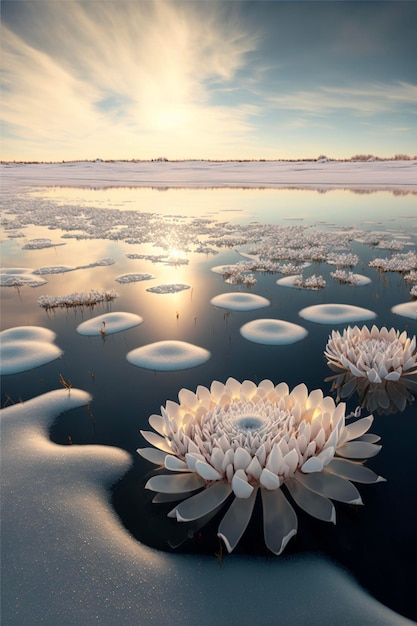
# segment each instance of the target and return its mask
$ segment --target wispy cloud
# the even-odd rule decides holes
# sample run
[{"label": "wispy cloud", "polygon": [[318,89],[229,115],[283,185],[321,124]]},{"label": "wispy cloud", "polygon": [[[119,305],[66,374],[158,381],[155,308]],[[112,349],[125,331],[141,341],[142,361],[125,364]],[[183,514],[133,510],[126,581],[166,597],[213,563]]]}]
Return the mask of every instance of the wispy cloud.
[{"label": "wispy cloud", "polygon": [[[204,143],[204,152],[218,155],[245,140],[252,127],[250,118],[258,112],[254,106],[210,106],[209,82],[231,87],[235,77],[244,65],[247,53],[255,48],[257,40],[241,26],[237,15],[230,15],[221,3],[211,3],[209,12],[205,3],[200,10],[196,4],[155,1],[149,2],[105,3],[45,3],[31,25],[30,36],[21,36],[4,26],[2,40],[4,73],[2,117],[7,128],[12,129],[14,135],[38,148],[40,158],[43,146],[51,142],[56,154],[79,156],[150,157],[174,150],[178,154],[180,138],[183,155],[194,156],[200,142]],[[89,152],[81,155],[80,150]]]},{"label": "wispy cloud", "polygon": [[344,110],[358,116],[370,116],[390,112],[407,110],[409,112],[417,114],[417,85],[403,82],[389,84],[377,83],[367,85],[343,87],[320,86],[312,90],[301,90],[279,95],[275,95],[267,97],[270,106],[277,108],[296,111],[311,115],[326,115]]}]

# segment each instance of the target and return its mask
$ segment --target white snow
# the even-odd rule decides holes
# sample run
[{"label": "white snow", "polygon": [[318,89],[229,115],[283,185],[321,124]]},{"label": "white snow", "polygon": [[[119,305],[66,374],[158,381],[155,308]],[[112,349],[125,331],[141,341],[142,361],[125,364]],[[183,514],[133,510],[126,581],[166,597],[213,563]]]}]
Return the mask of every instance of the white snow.
[{"label": "white snow", "polygon": [[62,355],[62,350],[53,343],[56,337],[55,333],[48,329],[42,327],[28,326],[21,326],[8,329],[0,332],[0,371],[2,375],[8,375],[23,372],[38,367],[56,359]]},{"label": "white snow", "polygon": [[105,162],[94,163],[88,162],[41,164],[1,164],[2,185],[19,184],[52,184],[64,180],[70,185],[94,184],[94,186],[108,186],[112,184],[132,186],[153,187],[205,187],[209,186],[228,187],[295,187],[302,186],[315,188],[326,187],[368,187],[382,189],[417,188],[416,161],[399,161],[351,162],[339,162],[335,161],[320,163],[315,161],[297,162],[276,161],[230,162],[193,161],[165,162]]},{"label": "white snow", "polygon": [[413,622],[394,613],[363,591],[344,569],[323,558],[310,556],[292,556],[269,559],[234,556],[223,558],[222,568],[214,556],[193,556],[165,553],[148,548],[137,541],[125,530],[110,504],[109,488],[130,468],[131,458],[126,452],[109,446],[87,445],[56,445],[49,440],[48,429],[60,413],[87,404],[91,396],[80,390],[72,389],[70,394],[63,388],[0,411],[2,438],[2,622],[8,626],[56,625],[149,626],[171,624],[212,626],[214,612],[217,626],[231,626],[261,623],[265,626],[279,624],[346,624],[406,626]]},{"label": "white snow", "polygon": [[148,369],[164,371],[181,370],[195,367],[209,360],[211,355],[209,351],[200,347],[186,342],[173,340],[165,340],[143,346],[130,351],[126,356],[127,360],[134,365]]},{"label": "white snow", "polygon": [[136,326],[142,323],[143,319],[139,316],[135,314],[127,312],[110,312],[97,316],[78,325],[77,332],[82,335],[91,336],[106,335],[120,332]]},{"label": "white snow", "polygon": [[323,324],[334,324],[374,319],[377,315],[372,311],[358,306],[343,304],[322,304],[307,307],[299,311],[299,316],[307,320]]},{"label": "white snow", "polygon": [[270,306],[270,301],[264,297],[254,294],[248,294],[240,292],[232,292],[230,293],[226,293],[213,297],[210,301],[211,305],[218,307],[236,311],[249,311]]},{"label": "white snow", "polygon": [[296,324],[281,320],[271,319],[258,319],[247,323],[241,327],[240,332],[244,338],[255,343],[270,345],[285,345],[294,343],[302,339],[307,336],[308,332],[305,328]]}]

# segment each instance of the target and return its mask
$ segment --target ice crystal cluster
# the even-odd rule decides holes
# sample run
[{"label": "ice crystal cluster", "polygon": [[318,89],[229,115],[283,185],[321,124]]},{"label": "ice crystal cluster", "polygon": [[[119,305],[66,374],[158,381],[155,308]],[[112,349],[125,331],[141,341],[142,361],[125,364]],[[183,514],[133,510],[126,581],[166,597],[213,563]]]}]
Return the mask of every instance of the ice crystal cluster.
[{"label": "ice crystal cluster", "polygon": [[304,277],[300,274],[301,275],[294,276],[294,286],[299,287],[297,288],[316,290],[324,288],[326,286],[326,282],[323,277],[324,276],[314,274],[308,277]]},{"label": "ice crystal cluster", "polygon": [[332,253],[327,256],[326,262],[330,264],[335,265],[339,267],[354,267],[359,261],[359,257],[355,254],[349,254],[351,253],[343,254],[338,254]]},{"label": "ice crystal cluster", "polygon": [[342,333],[334,330],[330,336],[324,353],[329,367],[337,374],[329,379],[333,381],[333,388],[336,389],[340,398],[347,398],[357,390],[362,405],[368,410],[389,413],[404,410],[407,402],[413,399],[410,389],[417,388],[417,382],[412,378],[417,372],[417,360],[416,337],[409,338],[405,331],[401,333],[393,328],[389,330],[385,327],[379,329],[374,325],[370,330],[366,325],[361,328],[348,326]]},{"label": "ice crystal cluster", "polygon": [[332,500],[356,504],[362,504],[359,492],[351,481],[372,483],[384,480],[362,464],[363,460],[379,453],[378,437],[366,434],[373,421],[372,415],[345,425],[345,404],[336,405],[331,397],[325,397],[319,388],[309,393],[304,383],[290,391],[285,382],[276,386],[268,379],[257,385],[247,379],[241,383],[230,377],[225,384],[214,380],[210,388],[199,386],[195,392],[182,388],[178,395],[179,403],[168,400],[160,415],[151,415],[149,422],[155,431],[142,431],[143,438],[154,447],[137,449],[140,455],[151,462],[166,469],[170,473],[159,473],[148,480],[146,488],[157,493],[154,502],[178,501],[168,515],[180,522],[190,522],[191,533],[203,525],[226,504],[230,505],[220,523],[218,533],[230,553],[236,547],[250,520],[257,495],[261,493],[265,543],[274,554],[280,554],[297,530],[297,515],[286,494],[294,500],[297,506],[316,518],[335,523],[335,509]]},{"label": "ice crystal cluster", "polygon": [[358,276],[351,271],[347,272],[343,270],[338,269],[333,272],[330,272],[330,276],[341,283],[341,284],[345,284],[356,285],[360,283]]},{"label": "ice crystal cluster", "polygon": [[106,302],[111,301],[118,297],[117,293],[113,291],[92,289],[87,292],[74,292],[70,294],[62,296],[50,296],[46,295],[38,297],[38,305],[45,309],[78,307],[87,306],[93,306],[101,302]]},{"label": "ice crystal cluster", "polygon": [[417,269],[417,254],[411,250],[410,252],[402,254],[395,254],[390,258],[377,258],[369,262],[370,267],[376,268],[383,272],[398,272],[403,273],[410,272]]}]

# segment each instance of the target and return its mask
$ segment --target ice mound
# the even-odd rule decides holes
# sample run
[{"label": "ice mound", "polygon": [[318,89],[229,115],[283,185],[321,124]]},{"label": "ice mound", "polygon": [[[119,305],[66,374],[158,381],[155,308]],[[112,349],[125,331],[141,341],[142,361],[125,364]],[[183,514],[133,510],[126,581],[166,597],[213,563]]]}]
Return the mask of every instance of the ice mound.
[{"label": "ice mound", "polygon": [[210,300],[211,304],[217,307],[238,311],[248,311],[266,307],[270,305],[270,301],[264,297],[254,294],[249,294],[238,292],[230,292],[232,293],[227,293],[216,296]]},{"label": "ice mound", "polygon": [[11,287],[21,287],[26,285],[32,287],[37,287],[46,283],[47,281],[34,276],[35,272],[31,269],[27,268],[1,268],[0,273],[0,286]]},{"label": "ice mound", "polygon": [[334,324],[373,319],[376,317],[376,313],[368,309],[352,305],[342,304],[324,304],[320,305],[315,305],[307,307],[299,311],[299,316],[307,320],[323,324]]},{"label": "ice mound", "polygon": [[126,357],[128,361],[134,365],[148,369],[164,371],[188,369],[199,365],[207,361],[211,357],[210,351],[186,342],[173,340],[165,340],[143,346],[129,352]]},{"label": "ice mound", "polygon": [[97,316],[78,325],[77,332],[82,335],[93,336],[112,334],[120,332],[141,324],[143,320],[141,317],[135,314],[126,312],[110,312]]},{"label": "ice mound", "polygon": [[398,315],[412,319],[417,319],[417,303],[412,301],[396,305],[390,309],[394,314]]},{"label": "ice mound", "polygon": [[55,333],[48,329],[42,327],[28,326],[22,326],[5,330],[0,333],[0,369],[2,375],[14,374],[26,371],[45,364],[62,356],[62,350],[52,343],[56,337]]},{"label": "ice mound", "polygon": [[155,277],[151,274],[147,273],[131,273],[119,277],[115,279],[119,283],[123,284],[142,281],[153,279]]},{"label": "ice mound", "polygon": [[169,294],[179,292],[185,290],[190,289],[190,286],[186,284],[173,283],[171,284],[164,284],[157,286],[149,288],[146,291],[153,293],[162,294]]},{"label": "ice mound", "polygon": [[302,339],[307,336],[308,332],[305,328],[296,324],[281,320],[271,319],[258,319],[247,323],[241,327],[240,332],[244,338],[255,343],[270,345],[285,345],[294,343]]}]

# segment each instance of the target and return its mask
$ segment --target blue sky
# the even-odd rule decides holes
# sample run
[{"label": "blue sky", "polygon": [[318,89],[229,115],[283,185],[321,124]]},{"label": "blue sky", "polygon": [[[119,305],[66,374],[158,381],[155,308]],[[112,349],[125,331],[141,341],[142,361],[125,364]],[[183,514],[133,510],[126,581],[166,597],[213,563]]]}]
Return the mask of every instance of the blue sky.
[{"label": "blue sky", "polygon": [[260,1],[84,0],[2,0],[1,73],[2,160],[149,159],[163,156],[171,159],[314,158],[322,154],[335,158],[347,158],[359,153],[387,157],[401,153],[413,156],[417,153],[417,2],[398,1]]}]

